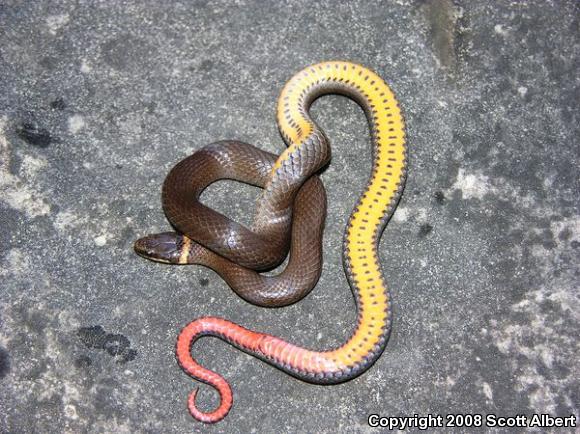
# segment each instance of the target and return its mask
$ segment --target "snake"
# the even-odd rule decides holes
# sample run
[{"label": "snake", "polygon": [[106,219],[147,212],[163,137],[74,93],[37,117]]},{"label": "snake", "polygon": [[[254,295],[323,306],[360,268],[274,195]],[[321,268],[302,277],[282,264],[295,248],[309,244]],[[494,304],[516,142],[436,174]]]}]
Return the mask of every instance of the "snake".
[{"label": "snake", "polygon": [[[390,291],[380,265],[378,246],[381,236],[401,197],[407,174],[407,156],[405,122],[396,97],[385,81],[375,72],[361,65],[346,61],[326,61],[309,66],[296,73],[285,85],[278,100],[276,121],[287,148],[277,157],[241,142],[227,141],[211,145],[180,162],[171,170],[164,183],[162,196],[165,215],[177,231],[148,236],[136,242],[135,251],[149,259],[172,263],[200,263],[216,270],[243,297],[252,301],[253,288],[241,288],[254,276],[279,264],[290,250],[289,268],[294,271],[307,270],[311,278],[305,288],[287,287],[285,283],[258,286],[257,304],[274,306],[288,304],[302,298],[318,280],[320,261],[320,249],[304,252],[305,243],[321,243],[322,211],[326,199],[317,174],[330,162],[331,150],[329,140],[310,115],[310,107],[318,97],[329,94],[343,95],[356,102],[363,110],[368,121],[372,146],[372,169],[364,190],[358,198],[344,231],[342,255],[345,273],[356,303],[357,322],[344,344],[325,350],[308,349],[272,335],[251,330],[223,318],[207,316],[193,320],[182,329],[177,338],[176,357],[179,365],[189,376],[215,388],[221,397],[217,408],[206,413],[196,406],[197,388],[190,393],[187,402],[188,411],[198,422],[215,423],[226,417],[233,405],[232,388],[222,376],[200,365],[192,356],[192,345],[203,336],[216,337],[298,379],[315,384],[337,384],[353,379],[369,369],[383,353],[392,327],[392,307]],[[257,204],[252,227],[248,228],[207,207],[200,202],[201,191],[213,181],[225,178],[234,179],[257,185],[263,189]],[[304,234],[303,223],[310,220],[318,225],[310,236]],[[236,286],[239,276],[245,273],[241,285]],[[242,154],[247,157],[236,161],[236,154]]]}]

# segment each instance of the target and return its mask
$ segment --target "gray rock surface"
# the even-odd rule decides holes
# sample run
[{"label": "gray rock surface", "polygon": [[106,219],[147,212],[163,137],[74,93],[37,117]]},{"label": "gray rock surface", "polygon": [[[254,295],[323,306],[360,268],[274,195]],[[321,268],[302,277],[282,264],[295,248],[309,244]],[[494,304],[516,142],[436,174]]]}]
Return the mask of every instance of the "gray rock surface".
[{"label": "gray rock surface", "polygon": [[[509,416],[542,412],[560,416],[579,415],[580,392],[578,299],[580,238],[579,131],[580,12],[577,1],[481,2],[441,0],[430,1],[350,2],[293,0],[285,2],[235,1],[145,2],[37,1],[6,0],[0,6],[0,432],[241,432],[376,432],[367,426],[367,415],[475,413]],[[380,252],[395,302],[394,330],[384,355],[367,374],[339,386],[324,387],[303,383],[215,339],[201,340],[193,350],[201,363],[228,378],[234,391],[235,407],[224,421],[208,428],[192,420],[184,407],[190,389],[200,386],[199,406],[209,410],[219,402],[213,389],[190,380],[174,362],[173,347],[179,328],[200,315],[220,315],[253,329],[282,336],[296,343],[322,349],[343,342],[355,322],[354,304],[343,273],[339,253],[344,224],[370,170],[370,148],[364,116],[355,104],[341,97],[324,97],[312,109],[334,145],[333,162],[323,176],[329,195],[329,215],[325,235],[325,269],[318,287],[304,300],[288,308],[269,310],[252,306],[237,297],[213,272],[199,267],[171,267],[146,261],[133,254],[132,241],[145,234],[169,229],[160,205],[160,186],[173,164],[203,145],[219,139],[236,138],[278,153],[285,148],[275,126],[275,103],[282,86],[292,74],[309,63],[336,58],[360,62],[378,71],[393,87],[407,116],[410,163],[409,178],[400,206],[381,241]],[[212,185],[203,200],[240,221],[250,222],[257,190],[230,182]]]}]

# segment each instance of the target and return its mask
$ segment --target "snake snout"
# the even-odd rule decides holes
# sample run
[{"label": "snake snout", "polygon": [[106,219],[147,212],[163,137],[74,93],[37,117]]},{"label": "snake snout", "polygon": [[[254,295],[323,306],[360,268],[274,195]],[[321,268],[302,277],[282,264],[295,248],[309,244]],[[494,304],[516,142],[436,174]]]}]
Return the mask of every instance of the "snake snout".
[{"label": "snake snout", "polygon": [[180,241],[181,236],[175,233],[169,232],[145,236],[147,237],[139,238],[134,244],[134,249],[137,254],[148,259],[159,262],[172,263],[178,263],[181,255],[182,245]]}]

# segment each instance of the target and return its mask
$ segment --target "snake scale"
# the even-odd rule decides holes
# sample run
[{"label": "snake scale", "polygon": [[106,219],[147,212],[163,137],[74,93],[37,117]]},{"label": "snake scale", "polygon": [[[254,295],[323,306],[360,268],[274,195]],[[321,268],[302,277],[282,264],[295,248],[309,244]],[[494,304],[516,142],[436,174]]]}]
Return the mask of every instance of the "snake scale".
[{"label": "snake scale", "polygon": [[[325,94],[341,94],[357,102],[365,112],[371,132],[373,155],[372,171],[365,189],[351,214],[344,234],[343,253],[344,269],[356,301],[358,316],[357,324],[348,339],[339,347],[323,351],[315,351],[300,347],[274,336],[249,330],[226,319],[211,317],[198,318],[184,327],[177,340],[176,357],[183,370],[193,378],[213,386],[221,396],[219,406],[211,412],[202,412],[195,404],[197,389],[190,394],[187,407],[194,418],[205,423],[217,422],[227,415],[233,403],[231,387],[223,377],[199,365],[191,355],[192,344],[202,336],[215,336],[299,379],[316,384],[333,384],[350,380],[368,369],[384,351],[391,327],[391,303],[388,288],[379,263],[378,244],[382,231],[395,209],[403,189],[406,176],[406,155],[404,121],[397,101],[389,86],[374,72],[357,64],[341,61],[329,61],[309,66],[292,77],[284,87],[278,102],[277,122],[287,147],[279,157],[238,141],[217,142],[202,149],[179,163],[171,170],[164,183],[162,196],[165,213],[177,231],[147,236],[134,243],[136,252],[152,260],[177,264],[198,263],[216,270],[238,294],[249,301],[263,306],[280,306],[296,302],[312,289],[320,276],[322,233],[327,202],[324,189],[316,173],[330,161],[330,146],[326,136],[309,115],[309,109],[314,100]],[[239,224],[200,203],[199,196],[206,186],[224,177],[263,187],[251,229]],[[284,260],[289,249],[290,257],[286,269],[279,276],[262,276],[259,271],[273,268]]]}]

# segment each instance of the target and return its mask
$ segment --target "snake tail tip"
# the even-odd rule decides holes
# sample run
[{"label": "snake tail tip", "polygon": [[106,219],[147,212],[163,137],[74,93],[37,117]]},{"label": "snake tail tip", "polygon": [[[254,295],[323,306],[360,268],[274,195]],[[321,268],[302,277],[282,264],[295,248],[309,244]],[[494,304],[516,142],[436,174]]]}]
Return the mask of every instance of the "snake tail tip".
[{"label": "snake tail tip", "polygon": [[226,417],[230,410],[232,405],[232,400],[226,401],[220,392],[220,405],[215,411],[206,413],[199,410],[196,406],[195,402],[196,398],[199,388],[195,388],[190,394],[188,398],[187,405],[189,412],[193,418],[201,422],[209,424],[217,423]]}]

